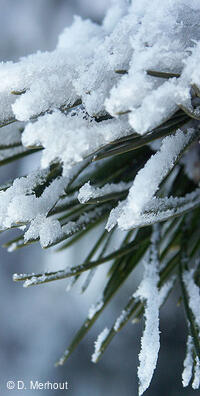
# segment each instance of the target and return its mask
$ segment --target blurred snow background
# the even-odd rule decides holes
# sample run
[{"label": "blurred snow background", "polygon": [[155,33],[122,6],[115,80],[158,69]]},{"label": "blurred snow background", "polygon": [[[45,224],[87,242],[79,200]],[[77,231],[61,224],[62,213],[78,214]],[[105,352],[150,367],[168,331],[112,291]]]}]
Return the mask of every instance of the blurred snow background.
[{"label": "blurred snow background", "polygon": [[[137,358],[140,347],[141,325],[128,325],[114,341],[102,360],[96,366],[89,361],[93,350],[93,344],[98,334],[105,327],[111,325],[137,284],[140,273],[135,273],[107,310],[103,316],[74,353],[66,365],[61,368],[55,368],[54,363],[60,356],[71,340],[73,335],[82,323],[92,302],[98,298],[98,291],[103,283],[105,270],[101,268],[86,296],[80,296],[78,287],[66,294],[66,282],[62,281],[51,284],[23,290],[20,284],[12,283],[12,274],[16,272],[36,272],[44,268],[62,268],[70,262],[79,263],[87,248],[92,243],[91,238],[82,241],[76,249],[58,255],[51,252],[43,252],[39,246],[30,247],[12,254],[0,249],[1,322],[0,329],[0,388],[5,396],[12,391],[6,391],[6,381],[11,380],[22,380],[27,383],[31,380],[58,382],[68,381],[69,389],[66,393],[83,396],[102,396],[102,394],[111,396],[132,395],[137,394],[136,368],[138,363]],[[58,35],[66,25],[71,23],[74,14],[78,14],[85,18],[89,17],[96,21],[100,22],[109,4],[108,0],[32,0],[0,0],[0,60],[15,60],[19,57],[40,50],[51,50],[55,47]],[[176,295],[161,312],[161,348],[158,366],[150,389],[146,392],[147,396],[154,396],[162,392],[163,396],[193,395],[193,391],[182,388],[181,381],[182,361],[184,357],[185,326],[181,309],[176,306]],[[15,164],[0,168],[0,183],[12,177],[24,174],[37,165],[37,159],[34,157]],[[29,394],[40,395],[45,391],[29,391]],[[1,245],[8,238],[9,234],[1,236]],[[20,393],[14,389],[13,394]],[[53,393],[60,394],[61,390]]]}]

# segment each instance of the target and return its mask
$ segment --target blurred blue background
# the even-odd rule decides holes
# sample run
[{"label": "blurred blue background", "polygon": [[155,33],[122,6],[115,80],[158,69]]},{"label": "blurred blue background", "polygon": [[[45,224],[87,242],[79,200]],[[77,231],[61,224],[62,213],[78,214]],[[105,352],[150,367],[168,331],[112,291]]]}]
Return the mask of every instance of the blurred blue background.
[{"label": "blurred blue background", "polygon": [[[0,266],[1,314],[0,335],[0,395],[17,394],[22,391],[6,391],[6,381],[11,380],[61,382],[68,381],[69,389],[66,394],[82,396],[119,396],[137,395],[137,357],[140,347],[142,324],[128,324],[112,343],[101,361],[97,365],[91,364],[90,357],[93,351],[93,344],[103,327],[110,326],[126,302],[129,296],[135,289],[141,275],[139,269],[124,286],[121,292],[107,309],[105,313],[72,356],[70,360],[61,368],[55,368],[54,363],[61,355],[87,314],[89,306],[98,298],[98,293],[105,280],[104,276],[107,263],[97,274],[90,289],[84,296],[80,295],[78,287],[66,293],[66,281],[60,281],[51,284],[25,289],[19,284],[12,283],[12,274],[18,272],[36,272],[42,269],[61,268],[70,263],[79,263],[85,253],[86,248],[92,243],[91,237],[80,242],[79,248],[60,254],[42,251],[39,245],[26,248],[12,254],[0,248]],[[108,0],[30,0],[0,0],[0,61],[16,60],[21,56],[40,50],[52,50],[56,45],[58,35],[66,25],[71,24],[74,13],[85,17],[89,17],[98,23],[102,19],[109,4]],[[179,396],[198,394],[190,390],[182,389],[181,381],[182,363],[185,352],[185,326],[182,309],[176,305],[179,295],[175,293],[161,312],[161,350],[157,368],[150,389],[146,392],[146,396]],[[38,158],[36,156],[11,165],[0,168],[0,184],[12,177],[24,174],[38,166]],[[51,391],[34,390],[28,392],[29,395],[46,394]],[[7,234],[0,236],[1,245],[11,236]],[[54,391],[54,394],[62,394],[66,391]]]}]

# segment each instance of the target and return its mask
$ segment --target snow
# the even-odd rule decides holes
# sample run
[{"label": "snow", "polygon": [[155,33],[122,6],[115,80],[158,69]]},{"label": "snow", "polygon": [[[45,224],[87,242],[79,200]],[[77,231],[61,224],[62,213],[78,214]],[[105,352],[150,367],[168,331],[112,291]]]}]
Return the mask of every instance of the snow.
[{"label": "snow", "polygon": [[[180,108],[198,118],[200,106],[199,92],[200,82],[200,30],[199,25],[200,5],[198,0],[136,0],[132,2],[124,0],[113,1],[101,25],[76,16],[71,27],[66,28],[60,36],[55,51],[32,54],[15,62],[1,62],[0,67],[0,127],[9,122],[14,122],[11,126],[5,128],[1,135],[1,144],[9,147],[1,149],[0,162],[8,159],[11,155],[23,153],[31,147],[42,147],[40,169],[24,177],[18,178],[5,190],[0,190],[0,231],[13,227],[25,227],[24,243],[39,239],[42,247],[46,248],[71,236],[107,213],[109,209],[106,205],[83,212],[78,219],[49,217],[49,211],[58,204],[69,204],[74,198],[84,205],[90,200],[127,190],[129,196],[110,212],[106,227],[109,232],[116,224],[122,231],[163,221],[194,208],[200,203],[199,188],[183,197],[160,197],[158,193],[160,185],[170,173],[186,148],[197,138],[198,124],[196,120],[190,121],[190,125],[163,139],[160,146],[138,173],[131,184],[123,182],[94,186],[88,181],[73,196],[67,195],[67,187],[83,166],[95,159],[95,153],[109,143],[132,134],[145,135],[168,119]],[[138,371],[140,396],[148,388],[156,366],[159,347],[159,309],[172,287],[174,279],[170,280],[158,291],[159,269],[157,245],[159,237],[159,230],[155,227],[145,264],[144,277],[134,297],[145,303],[145,327],[141,342]],[[190,307],[200,329],[200,319],[198,309],[200,302],[199,290],[193,279],[194,271],[185,271],[183,277],[189,298]],[[62,279],[66,274],[75,275],[76,268],[66,269],[57,273],[31,277],[24,283],[25,287],[57,278]],[[184,362],[183,385],[187,386],[191,379],[193,367],[192,352],[192,341],[189,336],[187,355]],[[59,162],[62,166],[62,175],[48,183],[39,197],[35,191],[39,185],[44,185],[47,181],[51,165]],[[187,174],[198,183],[199,175],[193,174],[199,148],[196,144],[193,166],[189,166],[187,155],[183,161]],[[110,331],[106,328],[99,336],[95,344],[95,351],[92,357],[93,362],[98,360],[102,344]],[[103,308],[103,301],[99,300],[96,305],[92,305],[88,314],[90,321]],[[148,70],[177,73],[174,77],[162,78],[149,75]],[[194,379],[192,385],[195,390],[199,385],[199,361],[197,358],[194,365]],[[114,331],[118,330],[126,314],[125,309],[115,322]],[[25,129],[20,133],[18,120]],[[15,241],[8,249],[13,250],[17,245]],[[8,145],[20,145],[11,149]],[[98,122],[101,116],[105,121]]]},{"label": "snow", "polygon": [[39,215],[47,215],[49,211],[63,193],[68,181],[67,178],[61,178],[56,179],[47,187],[45,189],[40,197],[37,197],[34,192],[34,187],[41,183],[42,179],[36,172],[26,177],[20,178],[15,180],[12,186],[5,191],[0,191],[0,202],[1,206],[0,219],[0,224],[2,229],[10,227],[15,224],[28,222],[34,219]]},{"label": "snow", "polygon": [[[0,191],[0,228],[3,230],[16,225],[26,224],[30,222],[30,226],[24,235],[25,242],[34,239],[40,238],[41,246],[45,247],[63,236],[64,231],[67,232],[66,225],[62,231],[59,220],[47,218],[49,212],[58,201],[60,197],[64,195],[67,187],[74,175],[74,174],[80,168],[76,168],[71,171],[69,171],[67,177],[59,177],[53,180],[51,184],[47,186],[39,197],[36,196],[34,189],[39,185],[44,183],[48,175],[49,169],[48,169],[33,172],[27,176],[16,179],[11,187],[4,191]],[[90,215],[86,215],[86,221]],[[12,250],[14,247],[12,244]]]},{"label": "snow", "polygon": [[63,355],[59,360],[57,363],[57,365],[63,365],[69,354],[69,350],[66,350]]},{"label": "snow", "polygon": [[130,183],[126,183],[124,182],[107,184],[102,187],[97,187],[91,186],[90,182],[87,182],[80,188],[78,196],[78,200],[82,203],[85,203],[94,198],[98,198],[108,194],[112,194],[114,193],[121,192],[128,189],[130,187]]},{"label": "snow", "polygon": [[144,262],[145,269],[143,279],[134,296],[139,298],[146,303],[144,315],[145,317],[145,327],[141,342],[141,350],[139,354],[139,361],[140,363],[138,368],[139,388],[139,395],[142,395],[149,386],[157,363],[158,354],[160,346],[159,325],[159,292],[157,286],[159,280],[158,267],[158,258],[157,245],[159,238],[159,229],[156,224],[153,231],[151,247]]},{"label": "snow", "polygon": [[[40,282],[44,282],[46,278],[45,275],[40,276],[42,277],[31,277],[31,279],[27,279],[23,284],[23,287],[26,288],[33,285],[37,285],[39,281]],[[16,280],[15,278],[14,280]]]},{"label": "snow", "polygon": [[45,115],[35,122],[27,125],[22,135],[22,142],[25,147],[41,145],[45,148],[42,153],[41,164],[43,168],[47,167],[51,162],[56,160],[59,158],[63,164],[63,175],[67,173],[68,169],[88,156],[108,142],[127,135],[131,133],[131,129],[125,119],[122,123],[118,120],[110,120],[99,123],[93,121],[90,117],[86,116],[85,111],[81,110],[77,113],[71,113],[66,116],[62,112],[56,111],[52,114]]},{"label": "snow", "polygon": [[[187,68],[188,48],[196,45],[192,40],[199,40],[200,33],[196,26],[199,16],[199,6],[194,12],[192,3],[181,1],[164,1],[161,3],[158,1],[146,2],[137,0],[130,7],[133,14],[132,22],[135,27],[135,33],[131,38],[130,42],[133,49],[133,54],[131,58],[128,74],[122,77],[117,85],[112,88],[110,96],[106,101],[106,109],[113,115],[125,111],[130,110],[129,121],[132,126],[137,132],[142,134],[147,131],[158,125],[175,110],[180,102],[185,102],[185,96],[189,101],[189,86],[191,82],[191,73],[194,69],[194,60],[191,59],[191,66],[190,71],[186,70],[183,76],[178,81],[172,78],[170,81],[149,77],[146,73],[147,69],[166,71],[175,71],[179,72]],[[193,55],[196,61],[198,55]]]},{"label": "snow", "polygon": [[96,363],[99,356],[100,356],[101,348],[103,342],[107,336],[109,332],[109,329],[107,328],[105,328],[99,335],[96,341],[95,342],[95,349],[93,354],[92,355],[91,361],[94,363]]},{"label": "snow", "polygon": [[94,303],[90,308],[88,314],[88,319],[91,319],[89,320],[93,319],[93,318],[97,312],[99,312],[103,306],[103,302],[101,299],[98,303],[97,301],[97,304],[94,305]]},{"label": "snow", "polygon": [[[129,5],[127,1],[121,0],[113,3],[107,13],[101,26],[90,21],[75,17],[72,26],[65,29],[59,38],[56,49],[51,52],[38,52],[16,62],[8,62],[0,64],[0,71],[1,119],[7,119],[15,116],[17,120],[26,121],[47,111],[73,104],[77,99],[81,99],[88,114],[93,115],[107,110],[110,114],[116,116],[118,112],[130,110],[129,119],[130,124],[138,133],[143,133],[162,122],[164,118],[176,110],[179,103],[190,103],[190,85],[199,83],[199,74],[196,67],[199,63],[198,41],[200,37],[198,26],[200,10],[196,3],[184,1],[166,0],[161,3],[157,0],[150,2],[138,0]],[[181,79],[172,78],[168,81],[155,78],[146,74],[147,69],[182,72]],[[118,70],[127,70],[129,74],[122,76],[114,72]],[[11,91],[24,92],[22,95],[10,95]]]},{"label": "snow", "polygon": [[[194,367],[194,375],[192,385],[192,389],[198,389],[200,386],[200,365],[199,358],[194,356],[193,352],[194,348],[192,338],[189,334],[187,344],[187,350],[186,357],[184,361],[184,369],[182,374],[182,378],[183,386],[188,386],[192,377],[193,371],[193,365]],[[189,270],[185,270],[183,274],[183,281],[185,285],[189,300],[189,306],[194,316],[195,323],[200,336],[200,317],[199,313],[200,301],[200,291],[194,280],[194,273],[195,269],[191,269]]]},{"label": "snow", "polygon": [[[54,162],[59,160],[63,166],[63,177],[67,176],[70,169],[87,158],[94,155],[95,151],[114,140],[128,135],[135,131],[142,134],[154,128],[174,113],[180,104],[190,108],[192,104],[191,86],[200,84],[199,63],[199,48],[200,32],[198,28],[200,8],[196,2],[167,0],[161,3],[157,0],[151,2],[135,0],[134,4],[122,0],[113,2],[101,26],[76,16],[71,27],[66,28],[60,36],[55,50],[51,52],[37,53],[21,59],[17,62],[3,62],[0,66],[0,92],[1,102],[0,115],[2,120],[15,118],[20,121],[28,121],[22,134],[22,143],[25,148],[40,146],[44,148],[41,153],[41,168],[46,169]],[[144,214],[145,209],[152,201],[155,205],[155,195],[163,178],[170,172],[178,156],[189,140],[193,130],[189,128],[186,134],[178,130],[175,136],[166,137],[163,141],[161,147],[138,173],[129,192],[128,198],[111,212],[107,227],[109,231],[116,223],[122,230],[136,227],[142,221],[150,224],[152,220]],[[60,179],[52,183],[38,199],[24,191],[20,194],[16,194],[12,187],[0,197],[3,218],[0,222],[2,228],[10,227],[16,223],[24,223],[32,221],[31,227],[26,235],[27,241],[34,232],[38,235],[39,231],[34,230],[34,224],[38,223],[38,216],[46,215],[49,209],[62,194],[64,180]],[[112,185],[94,189],[86,183],[79,192],[80,202],[85,203],[89,196],[94,198],[109,193],[121,191],[122,185]],[[181,73],[180,78],[156,78],[147,74],[148,69]],[[104,115],[107,110],[114,118],[98,123],[93,116]],[[119,117],[117,113],[129,110],[128,116]],[[66,110],[78,100],[80,104],[72,110]],[[16,147],[13,152],[20,153],[24,148]],[[128,73],[124,75],[115,72],[123,69]],[[19,142],[19,132],[13,141]],[[47,228],[52,226],[52,221],[47,221]],[[61,232],[57,222],[57,234]],[[9,151],[0,155],[9,155]],[[53,240],[50,234],[47,239]],[[10,92],[22,93],[17,95]],[[7,143],[12,142],[9,137]],[[57,194],[53,193],[57,188]]]},{"label": "snow", "polygon": [[190,269],[192,270],[184,271],[183,275],[183,279],[187,292],[189,299],[189,306],[195,318],[195,321],[198,327],[199,331],[199,336],[200,334],[200,314],[199,310],[200,304],[200,290],[198,286],[196,284],[194,280],[194,269]]},{"label": "snow", "polygon": [[182,375],[182,379],[183,387],[184,387],[188,386],[192,378],[193,374],[193,365],[194,367],[194,375],[192,383],[192,388],[195,389],[199,389],[200,385],[200,362],[198,357],[194,358],[193,353],[193,347],[194,349],[192,338],[189,334],[187,342],[187,349],[186,356],[184,362],[184,369]]},{"label": "snow", "polygon": [[195,364],[194,375],[194,379],[192,384],[192,388],[196,390],[197,389],[199,389],[200,385],[200,362],[198,357],[196,357]]},{"label": "snow", "polygon": [[60,224],[58,220],[50,218],[46,218],[46,216],[42,215],[37,215],[35,219],[31,221],[31,223],[29,229],[25,232],[24,237],[24,241],[26,242],[39,238],[42,247],[46,247],[57,239],[61,238],[63,236],[63,232]]},{"label": "snow", "polygon": [[[17,98],[12,106],[9,106],[10,110],[10,115],[14,114],[18,120],[25,121],[34,116],[52,108],[59,107],[64,104],[73,104],[78,97],[73,88],[72,79],[77,79],[77,72],[85,59],[84,67],[86,67],[95,49],[99,44],[103,35],[100,26],[88,20],[83,20],[79,17],[75,17],[74,22],[71,28],[66,28],[59,39],[57,49],[50,53],[47,52],[43,53],[39,52],[22,59],[17,63],[8,62],[10,63],[1,64],[0,69],[1,82],[0,87],[0,92],[22,91],[26,88],[26,93]],[[10,94],[13,103],[15,97]],[[62,79],[59,78],[62,74]]]},{"label": "snow", "polygon": [[6,128],[2,128],[1,131],[1,138],[0,149],[2,144],[6,146],[6,145],[8,146],[14,144],[20,144],[21,142],[21,134],[20,129],[22,126],[23,125],[19,124],[14,123],[9,125]]},{"label": "snow", "polygon": [[192,357],[193,349],[193,345],[192,338],[189,334],[187,342],[187,349],[186,356],[184,362],[184,369],[182,375],[182,382],[184,387],[188,386],[192,377],[193,363],[193,355]]},{"label": "snow", "polygon": [[[159,291],[159,297],[158,295],[159,304],[159,308],[161,307],[164,302],[166,298],[170,292],[174,284],[175,279],[173,276],[172,279],[171,279],[165,283]],[[129,312],[130,311],[122,310],[121,314],[120,315],[116,320],[114,324],[114,331],[117,332],[118,332],[122,324],[126,318],[126,317]],[[135,300],[135,294],[133,294],[132,299]],[[138,320],[135,318],[133,320],[134,323],[134,320]]]},{"label": "snow", "polygon": [[167,136],[163,141],[161,147],[146,163],[144,167],[139,171],[134,180],[132,187],[130,188],[128,196],[123,205],[120,203],[120,208],[114,209],[110,216],[113,216],[113,225],[109,218],[107,229],[111,229],[115,224],[117,220],[120,229],[127,229],[134,228],[138,223],[146,205],[150,202],[155,195],[162,181],[172,169],[178,157],[188,143],[191,137],[189,132],[186,134],[179,129],[174,136]]},{"label": "snow", "polygon": [[[144,213],[139,216],[134,222],[134,227],[140,227],[153,224],[156,222],[160,222],[165,221],[171,218],[171,217],[180,215],[199,206],[200,202],[200,190],[197,189],[191,193],[187,194],[183,197],[178,198],[178,197],[153,198],[149,203],[145,209]],[[122,203],[120,207],[123,207]],[[113,215],[114,218],[114,212]],[[112,216],[112,211],[111,214]]]},{"label": "snow", "polygon": [[162,306],[165,301],[165,300],[168,296],[168,295],[172,289],[174,285],[175,281],[175,276],[173,277],[164,284],[159,291],[159,309]]},{"label": "snow", "polygon": [[126,316],[126,312],[127,311],[123,310],[120,315],[116,320],[114,326],[114,330],[116,333],[119,329]]}]

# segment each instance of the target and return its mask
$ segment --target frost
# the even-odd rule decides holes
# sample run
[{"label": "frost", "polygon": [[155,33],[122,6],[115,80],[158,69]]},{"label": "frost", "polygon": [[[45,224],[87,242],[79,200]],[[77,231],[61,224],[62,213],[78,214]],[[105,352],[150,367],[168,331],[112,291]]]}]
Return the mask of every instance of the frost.
[{"label": "frost", "polygon": [[93,363],[96,363],[101,351],[101,347],[103,342],[107,336],[109,332],[109,329],[107,328],[105,328],[99,335],[96,341],[95,342],[95,350],[93,354],[91,359]]}]

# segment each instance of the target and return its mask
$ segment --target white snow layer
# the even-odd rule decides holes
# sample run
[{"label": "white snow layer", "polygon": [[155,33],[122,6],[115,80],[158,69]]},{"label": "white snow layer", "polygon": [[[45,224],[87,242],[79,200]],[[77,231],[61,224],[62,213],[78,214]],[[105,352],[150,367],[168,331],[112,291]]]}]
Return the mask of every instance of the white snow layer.
[{"label": "white snow layer", "polygon": [[[77,99],[81,99],[88,114],[93,115],[106,110],[114,116],[119,112],[130,110],[129,119],[130,124],[138,133],[143,133],[159,124],[174,111],[179,103],[190,104],[190,84],[200,84],[200,74],[198,70],[200,29],[199,28],[200,7],[195,1],[183,0],[154,0],[150,2],[146,0],[136,0],[129,5],[127,0],[114,1],[101,26],[90,21],[75,17],[72,26],[65,29],[59,38],[57,47],[54,52],[37,53],[21,59],[16,63],[10,62],[0,63],[0,92],[1,98],[0,119],[7,119],[15,116],[18,120],[27,121],[34,116],[62,106],[72,105]],[[165,71],[182,72],[180,79],[172,78],[168,81],[150,76],[145,71],[149,69]],[[125,70],[129,74],[122,76],[116,70]],[[21,96],[11,95],[12,91],[23,92]]]},{"label": "white snow layer", "polygon": [[59,158],[63,164],[63,172],[64,174],[75,164],[81,161],[87,156],[91,154],[105,144],[120,137],[125,136],[131,133],[131,128],[125,120],[121,122],[118,120],[110,120],[99,123],[92,121],[90,117],[86,117],[85,112],[80,110],[78,114],[74,115],[73,112],[66,116],[59,111],[55,111],[53,114],[49,114],[42,117],[37,121],[33,123],[29,123],[26,127],[23,133],[22,138],[23,145],[27,147],[41,145],[44,147],[41,163],[42,167],[46,167],[53,161]]},{"label": "white snow layer", "polygon": [[[142,134],[157,126],[174,113],[180,104],[191,109],[191,86],[199,86],[200,80],[199,64],[200,58],[200,30],[199,26],[200,8],[197,1],[182,0],[158,1],[137,0],[130,2],[123,0],[112,2],[101,26],[76,16],[71,27],[66,28],[59,38],[56,49],[52,52],[37,53],[21,59],[17,62],[1,62],[0,67],[0,121],[14,119],[28,122],[22,135],[22,143],[24,147],[42,146],[41,167],[46,168],[54,161],[59,160],[63,166],[63,177],[67,176],[69,169],[111,141],[128,135],[135,131]],[[189,129],[186,136],[180,130],[175,136],[164,139],[161,148],[138,174],[130,190],[127,200],[111,212],[107,227],[109,230],[117,223],[124,230],[138,225],[138,216],[143,216],[144,209],[154,197],[161,181],[173,166],[177,156],[192,133]],[[43,223],[41,232],[36,230],[41,216],[46,216],[49,209],[62,193],[64,182],[61,178],[50,185],[39,198],[23,190],[16,194],[17,180],[10,189],[0,194],[0,227],[5,228],[17,223],[33,221],[26,235],[29,240],[35,234],[42,238],[46,228],[55,228],[60,236],[59,224],[49,220]],[[180,73],[180,78],[155,78],[147,73],[148,69]],[[107,111],[113,118],[98,123],[94,117],[105,115]],[[93,197],[109,191],[108,185],[104,190],[89,191]],[[80,199],[85,202],[88,189],[84,186],[80,193]],[[80,105],[73,110],[68,110],[79,100]],[[52,240],[51,231],[43,244]],[[117,114],[124,111],[129,113],[125,117]],[[110,191],[121,191],[113,185]],[[20,147],[15,149],[17,154],[24,149]],[[31,180],[27,178],[27,183],[31,184]],[[118,71],[127,73],[122,75]]]},{"label": "white snow layer", "polygon": [[[62,226],[58,220],[47,217],[49,212],[66,193],[66,189],[78,166],[85,158],[94,156],[96,151],[114,140],[136,133],[143,135],[165,121],[182,106],[191,111],[194,100],[194,91],[200,90],[200,2],[196,0],[135,0],[131,2],[126,0],[113,0],[102,25],[76,17],[71,27],[66,28],[59,38],[56,49],[52,52],[37,53],[21,59],[17,62],[1,62],[0,67],[0,127],[10,121],[22,121],[26,123],[22,136],[22,146],[12,149],[12,154],[20,153],[30,147],[42,146],[41,161],[41,170],[16,180],[6,191],[0,191],[0,229],[30,224],[24,235],[25,242],[40,238],[41,246],[46,247],[78,230],[101,214],[101,207],[95,211],[83,214],[78,221],[72,221]],[[180,154],[191,141],[195,130],[190,128],[184,132],[178,130],[175,135],[163,139],[160,149],[150,158],[134,179],[127,198],[111,211],[107,226],[108,231],[117,224],[124,230],[151,223],[168,219],[171,215],[178,214],[200,203],[199,189],[181,198],[160,198],[156,196],[161,183],[173,168]],[[159,308],[171,287],[170,282],[158,292],[158,263],[156,250],[157,236],[154,232],[148,261],[145,265],[144,278],[134,297],[145,301],[145,328],[141,343],[140,362],[138,370],[140,395],[148,388],[156,365],[159,348]],[[130,184],[108,184],[101,188],[86,183],[79,191],[78,198],[82,204],[92,198],[129,189]],[[198,309],[200,302],[199,292],[194,282],[192,272],[184,272],[184,279],[189,297],[189,304],[200,327],[200,319]],[[39,197],[35,192],[36,187],[45,183],[51,163],[61,161],[63,168],[63,175],[57,178],[47,186]],[[187,356],[184,363],[183,380],[184,387],[188,384],[192,376],[191,341],[189,337]],[[104,329],[97,339],[92,361],[97,361],[102,343],[110,330]],[[15,132],[11,138],[12,127],[7,129],[6,145],[20,142],[20,132]],[[175,77],[166,79],[149,75],[148,70],[177,73]],[[199,360],[195,360],[193,388],[199,387]],[[102,307],[102,300],[96,305],[91,307],[88,316],[90,320]],[[124,311],[115,326],[116,332],[125,316]],[[0,160],[11,153],[8,148],[0,154]],[[38,281],[33,277],[26,286]],[[106,117],[104,121],[98,122],[100,116]],[[200,112],[197,106],[196,116]],[[10,249],[16,247],[14,242]]]}]

